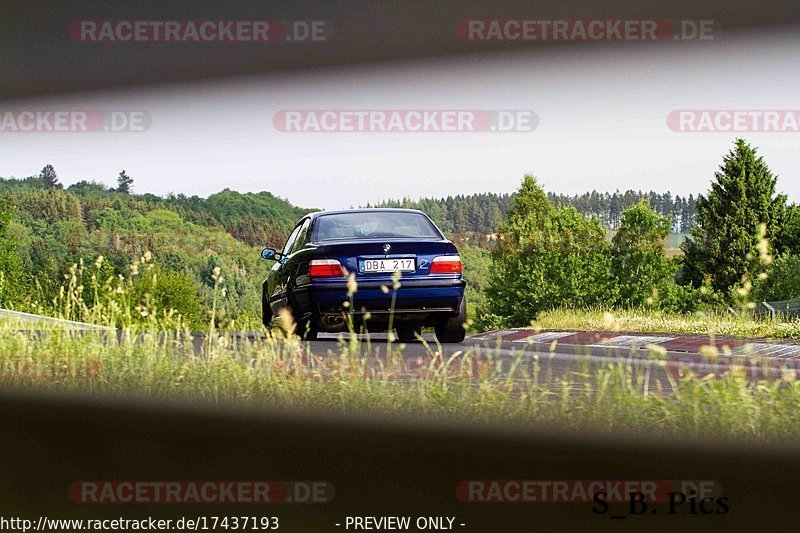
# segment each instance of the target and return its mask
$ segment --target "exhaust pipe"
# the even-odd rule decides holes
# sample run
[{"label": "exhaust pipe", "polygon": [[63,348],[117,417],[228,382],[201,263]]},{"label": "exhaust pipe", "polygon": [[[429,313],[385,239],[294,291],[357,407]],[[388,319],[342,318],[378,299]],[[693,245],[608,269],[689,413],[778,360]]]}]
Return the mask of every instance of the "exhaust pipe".
[{"label": "exhaust pipe", "polygon": [[326,315],[324,318],[325,324],[331,326],[335,326],[340,325],[344,323],[344,317],[340,315]]},{"label": "exhaust pipe", "polygon": [[345,320],[343,314],[326,314],[321,317],[322,329],[326,330],[329,332],[337,332],[344,331],[345,327]]}]

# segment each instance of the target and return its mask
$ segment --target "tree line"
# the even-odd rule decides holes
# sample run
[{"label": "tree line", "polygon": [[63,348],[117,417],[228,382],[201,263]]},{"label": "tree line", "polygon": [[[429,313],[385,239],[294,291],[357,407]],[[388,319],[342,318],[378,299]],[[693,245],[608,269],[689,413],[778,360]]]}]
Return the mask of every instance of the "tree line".
[{"label": "tree line", "polygon": [[[652,191],[600,192],[594,190],[583,194],[571,195],[547,192],[546,196],[549,202],[556,206],[574,207],[581,215],[596,217],[605,228],[615,230],[620,225],[622,214],[626,209],[645,200],[659,214],[668,219],[670,233],[688,233],[695,222],[697,201],[693,194],[683,197],[670,192],[660,193]],[[449,196],[445,198],[422,198],[415,200],[409,198],[385,200],[376,204],[368,204],[364,207],[382,207],[419,209],[428,214],[445,233],[458,236],[474,234],[495,234],[514,204],[514,194],[480,193],[481,194]]]}]

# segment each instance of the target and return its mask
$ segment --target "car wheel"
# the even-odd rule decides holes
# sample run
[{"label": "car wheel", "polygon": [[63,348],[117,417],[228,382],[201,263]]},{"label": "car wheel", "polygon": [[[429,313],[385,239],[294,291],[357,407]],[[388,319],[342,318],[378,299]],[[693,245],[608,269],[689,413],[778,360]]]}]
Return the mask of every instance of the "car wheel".
[{"label": "car wheel", "polygon": [[466,298],[462,297],[458,315],[442,319],[436,324],[435,329],[437,340],[441,343],[459,343],[463,341],[465,337],[466,311]]},{"label": "car wheel", "polygon": [[268,330],[271,326],[272,318],[273,318],[271,309],[266,295],[262,290],[262,323]]},{"label": "car wheel", "polygon": [[291,315],[295,318],[296,327],[295,332],[301,339],[309,341],[317,340],[318,330],[312,316],[306,319],[300,319],[296,317],[302,316],[293,294],[290,292],[287,299],[290,306]]},{"label": "car wheel", "polygon": [[318,331],[314,325],[310,322],[302,322],[298,324],[297,334],[303,339],[307,341],[312,341],[317,340],[318,336]]},{"label": "car wheel", "polygon": [[[310,341],[317,340],[318,334],[318,329],[312,317],[311,319],[297,320],[295,332],[301,339]],[[298,314],[293,306],[292,311],[293,316],[298,316]]]},{"label": "car wheel", "polygon": [[396,328],[398,340],[402,342],[408,342],[415,341],[421,334],[421,328],[419,325],[415,325],[401,325]]}]

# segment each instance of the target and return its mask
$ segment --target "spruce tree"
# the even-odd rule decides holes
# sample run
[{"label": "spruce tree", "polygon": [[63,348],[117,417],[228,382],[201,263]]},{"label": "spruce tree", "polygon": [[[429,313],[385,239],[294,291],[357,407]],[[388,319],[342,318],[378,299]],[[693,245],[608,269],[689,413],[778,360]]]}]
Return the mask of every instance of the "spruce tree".
[{"label": "spruce tree", "polygon": [[39,176],[42,180],[44,184],[47,188],[54,189],[60,189],[64,187],[59,183],[56,172],[51,164],[47,164],[41,171]]},{"label": "spruce tree", "polygon": [[685,254],[684,280],[699,287],[707,277],[713,289],[727,296],[731,288],[746,277],[752,279],[755,272],[754,258],[758,257],[757,245],[759,225],[766,224],[766,238],[773,243],[781,236],[786,214],[786,195],[776,194],[777,179],[754,148],[740,138],[735,141],[733,149],[724,157],[707,196],[700,195],[697,200],[696,220],[691,232],[691,238],[686,240],[682,246]]},{"label": "spruce tree", "polygon": [[117,179],[118,185],[116,191],[126,194],[130,194],[132,191],[133,178],[126,174],[125,170],[122,170],[119,175]]}]

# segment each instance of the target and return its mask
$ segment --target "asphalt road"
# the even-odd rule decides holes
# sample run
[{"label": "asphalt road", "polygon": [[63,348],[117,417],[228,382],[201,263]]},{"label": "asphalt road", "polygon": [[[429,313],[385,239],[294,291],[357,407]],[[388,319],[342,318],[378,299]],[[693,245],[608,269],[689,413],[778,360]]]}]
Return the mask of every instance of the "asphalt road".
[{"label": "asphalt road", "polygon": [[[558,388],[565,379],[574,384],[582,382],[587,373],[620,364],[626,365],[631,373],[641,379],[648,378],[648,389],[671,390],[668,375],[669,367],[664,367],[646,351],[634,355],[628,350],[559,346],[476,340],[468,338],[462,343],[445,344],[437,345],[434,334],[424,334],[423,340],[404,343],[394,342],[393,352],[400,352],[411,368],[424,368],[440,352],[441,361],[453,360],[457,365],[458,359],[469,355],[473,361],[483,361],[491,364],[495,376],[523,382],[535,379],[541,386]],[[319,356],[337,356],[340,352],[338,341],[339,336],[322,334],[319,339],[308,343],[310,353]],[[369,351],[376,361],[386,356],[387,334],[371,334]],[[673,360],[679,360],[682,354],[673,354]],[[367,342],[366,337],[360,335],[360,340]],[[672,367],[676,376],[679,369]]]},{"label": "asphalt road", "polygon": [[[764,357],[753,358],[719,357],[712,360],[698,354],[679,351],[668,351],[657,355],[648,349],[622,348],[610,346],[588,345],[584,346],[511,342],[481,340],[469,337],[462,343],[437,345],[433,334],[425,334],[422,341],[404,343],[394,342],[394,350],[399,350],[406,360],[422,364],[430,360],[438,350],[444,360],[469,354],[475,359],[491,360],[501,376],[515,369],[515,379],[526,379],[532,375],[534,365],[538,365],[539,379],[556,385],[566,378],[573,382],[579,381],[588,372],[617,365],[625,365],[630,372],[641,378],[645,376],[650,380],[649,387],[669,389],[670,378],[677,378],[683,370],[691,370],[694,374],[702,376],[709,374],[721,375],[728,371],[734,363],[745,368],[745,377],[751,380],[780,378],[783,367],[798,370],[798,360],[792,359]],[[309,352],[319,356],[339,355],[338,335],[321,334],[319,340],[308,342]],[[376,359],[385,356],[387,334],[370,334],[370,352]],[[366,342],[366,337],[361,336],[361,341]]]}]

